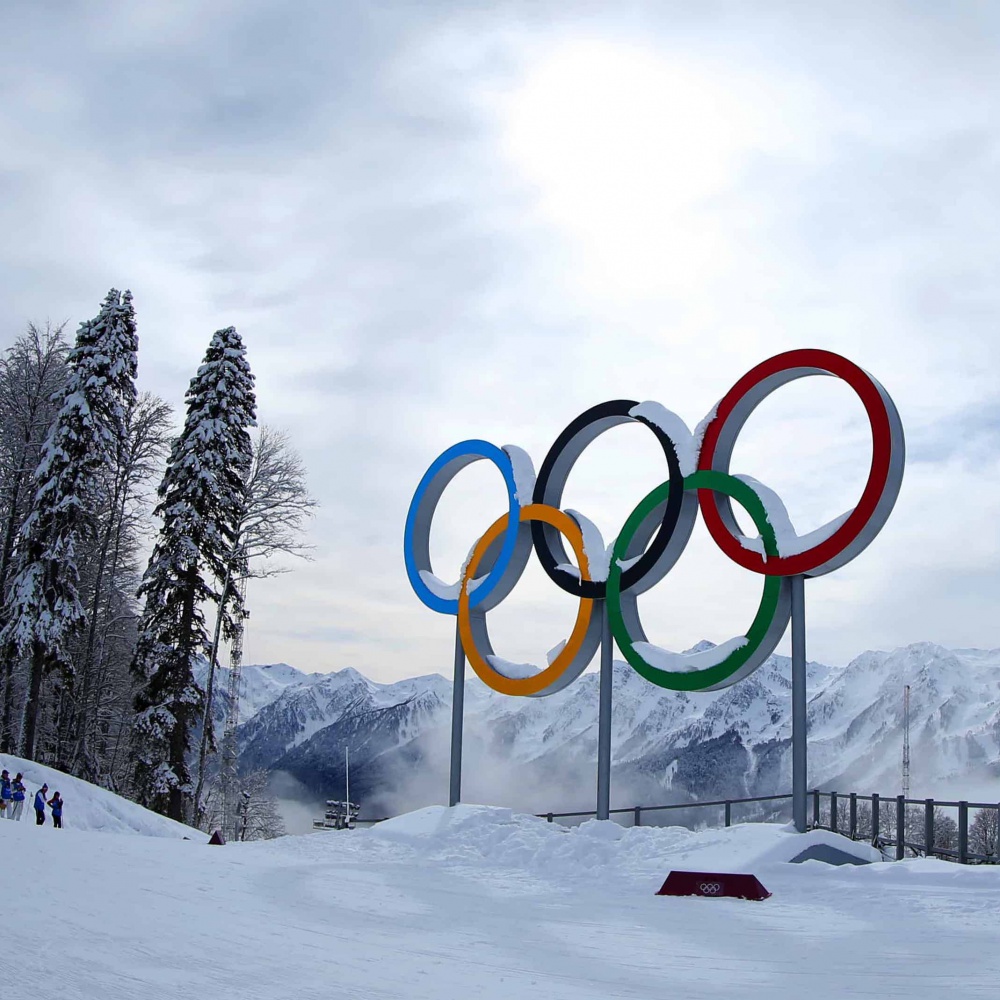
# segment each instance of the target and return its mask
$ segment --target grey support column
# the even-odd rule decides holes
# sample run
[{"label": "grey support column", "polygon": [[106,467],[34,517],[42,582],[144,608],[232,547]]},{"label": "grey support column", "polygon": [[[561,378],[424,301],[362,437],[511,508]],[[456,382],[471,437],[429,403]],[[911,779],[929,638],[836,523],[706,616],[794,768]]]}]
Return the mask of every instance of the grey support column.
[{"label": "grey support column", "polygon": [[465,656],[456,618],[452,717],[450,783],[449,805],[454,806],[461,801],[463,725],[464,721],[464,698]]},{"label": "grey support column", "polygon": [[807,788],[806,669],[804,589],[804,576],[798,575],[790,578],[791,592],[792,695],[792,773],[793,819],[796,830],[805,833],[807,825]]},{"label": "grey support column", "polygon": [[612,682],[613,678],[613,648],[606,602],[601,601],[602,624],[598,734],[598,769],[596,818],[600,820],[609,820],[610,800],[611,749]]}]

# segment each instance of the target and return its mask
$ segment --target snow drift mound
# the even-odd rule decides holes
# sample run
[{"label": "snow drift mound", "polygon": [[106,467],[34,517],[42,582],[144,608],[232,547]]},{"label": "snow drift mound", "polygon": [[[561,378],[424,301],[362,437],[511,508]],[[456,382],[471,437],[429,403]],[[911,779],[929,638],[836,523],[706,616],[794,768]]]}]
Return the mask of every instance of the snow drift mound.
[{"label": "snow drift mound", "polygon": [[[13,756],[3,755],[0,759],[0,766],[8,770],[12,778],[20,771],[27,789],[27,797],[21,823],[34,823],[32,804],[36,791],[44,784],[48,784],[48,797],[58,790],[65,803],[63,825],[68,829],[131,834],[178,839],[186,837],[200,841],[206,838],[202,832],[162,816],[107,790],[53,768]],[[51,825],[51,817],[47,809],[46,825]]]},{"label": "snow drift mound", "polygon": [[432,805],[378,824],[360,835],[376,842],[391,843],[395,850],[435,860],[464,860],[476,865],[497,866],[545,874],[571,875],[608,869],[619,876],[654,879],[672,869],[723,872],[754,872],[787,864],[806,849],[821,844],[841,849],[862,861],[880,861],[881,854],[869,846],[826,831],[797,834],[790,825],[751,823],[726,828],[695,831],[680,827],[622,827],[616,823],[591,820],[569,828],[504,808],[463,804],[452,808]]}]

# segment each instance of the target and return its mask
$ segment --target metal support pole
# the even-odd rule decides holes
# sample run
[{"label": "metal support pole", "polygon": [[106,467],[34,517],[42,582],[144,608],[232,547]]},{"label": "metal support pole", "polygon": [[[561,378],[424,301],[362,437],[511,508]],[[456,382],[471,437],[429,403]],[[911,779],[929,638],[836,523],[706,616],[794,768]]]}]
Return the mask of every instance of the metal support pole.
[{"label": "metal support pole", "polygon": [[960,864],[966,864],[968,861],[968,802],[964,801],[960,801],[958,807],[958,860]]},{"label": "metal support pole", "polygon": [[812,792],[813,798],[813,828],[819,828],[821,824],[821,814],[820,791],[817,789]]},{"label": "metal support pole", "polygon": [[836,792],[831,792],[830,819],[830,830],[834,833],[838,833],[838,796]]},{"label": "metal support pole", "polygon": [[925,846],[925,856],[930,857],[933,855],[935,834],[934,811],[934,799],[925,799],[925,806],[924,838]]},{"label": "metal support pole", "polygon": [[849,836],[852,841],[856,839],[857,833],[857,793],[851,792],[849,800]]},{"label": "metal support pole", "polygon": [[873,846],[878,846],[877,842],[880,835],[880,798],[878,793],[873,793],[872,798],[872,842]]},{"label": "metal support pole", "polygon": [[807,773],[806,686],[805,614],[804,601],[804,575],[790,576],[791,596],[792,697],[792,772],[793,820],[797,832],[805,832],[807,827]]},{"label": "metal support pole", "polygon": [[613,649],[608,612],[606,602],[602,602],[601,612],[602,616],[598,741],[598,766],[596,819],[607,820],[610,814],[611,735],[613,660]]},{"label": "metal support pole", "polygon": [[450,783],[449,806],[456,806],[461,800],[463,731],[464,715],[464,698],[465,656],[456,619],[453,694],[451,743]]},{"label": "metal support pole", "polygon": [[637,827],[641,825],[641,807],[637,806],[634,809],[634,823],[633,825]]},{"label": "metal support pole", "polygon": [[903,795],[898,795],[896,799],[896,839],[895,854],[896,860],[903,860],[905,852],[905,799]]},{"label": "metal support pole", "polygon": [[724,812],[724,823],[725,827],[731,827],[731,802],[727,800],[725,803]]}]

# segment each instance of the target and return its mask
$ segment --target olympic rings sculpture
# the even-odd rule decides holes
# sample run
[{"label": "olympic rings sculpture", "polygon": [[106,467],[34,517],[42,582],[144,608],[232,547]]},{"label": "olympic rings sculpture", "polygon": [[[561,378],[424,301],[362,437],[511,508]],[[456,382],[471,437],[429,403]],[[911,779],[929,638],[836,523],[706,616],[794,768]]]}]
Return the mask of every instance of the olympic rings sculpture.
[{"label": "olympic rings sculpture", "polygon": [[[612,635],[623,656],[639,674],[660,687],[690,691],[715,690],[735,683],[759,668],[780,641],[790,617],[790,576],[821,576],[846,564],[867,547],[887,521],[901,486],[905,457],[903,426],[890,396],[876,380],[847,359],[828,351],[804,349],[778,354],[745,374],[692,434],[683,421],[658,403],[616,399],[590,408],[572,421],[554,442],[535,477],[530,458],[519,448],[470,439],[450,447],[432,463],[413,494],[404,531],[404,557],[409,582],[422,603],[436,612],[456,616],[463,650],[476,673],[490,688],[509,695],[546,696],[567,687],[582,673],[601,645],[602,620],[597,602],[605,601]],[[858,505],[823,527],[801,537],[796,534],[779,497],[753,478],[730,474],[730,460],[740,429],[761,401],[784,384],[812,374],[839,377],[855,391],[866,411],[872,432],[872,463]],[[638,613],[637,597],[662,580],[679,558],[690,537],[699,509],[716,544],[734,562],[764,578],[760,606],[746,633],[706,651],[672,654],[649,643]],[[595,527],[580,513],[559,509],[571,469],[586,447],[609,428],[634,421],[652,431],[663,453],[668,477],[636,505],[613,544],[606,549]],[[503,601],[519,580],[533,550],[551,581],[580,601],[571,636],[549,653],[548,665],[541,669],[508,663],[493,652],[485,615]],[[447,585],[434,575],[429,554],[430,529],[437,503],[449,483],[462,468],[482,459],[493,463],[504,476],[508,508],[476,542],[456,584]],[[759,533],[755,539],[742,534],[733,512],[733,500],[746,511]],[[567,541],[577,561],[574,567],[565,549]]]}]

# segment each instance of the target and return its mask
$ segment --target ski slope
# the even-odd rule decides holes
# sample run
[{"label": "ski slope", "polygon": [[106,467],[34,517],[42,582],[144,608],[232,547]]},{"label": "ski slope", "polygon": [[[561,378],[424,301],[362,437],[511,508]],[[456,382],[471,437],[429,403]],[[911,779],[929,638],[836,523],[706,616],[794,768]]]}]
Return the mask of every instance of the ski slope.
[{"label": "ski slope", "polygon": [[[695,834],[678,828],[625,829],[595,820],[570,830],[500,808],[427,808],[366,831],[332,832],[214,848],[198,842],[0,822],[0,853],[21,881],[0,912],[0,936],[7,954],[23,959],[3,985],[4,998],[57,996],[66,1000],[136,1000],[201,996],[219,1000],[352,998],[602,1000],[609,998],[769,998],[994,998],[1000,969],[996,915],[1000,870],[920,860],[833,869],[818,862],[785,864],[803,843],[781,826],[751,825]],[[654,896],[664,877],[673,868],[752,870],[774,894],[764,902]]]},{"label": "ski slope", "polygon": [[[20,771],[27,789],[27,797],[20,823],[34,825],[35,819],[32,807],[36,791],[44,784],[48,785],[48,797],[58,790],[64,802],[63,824],[68,829],[183,839],[184,837],[202,839],[201,832],[153,812],[109,791],[50,767],[7,754],[0,756],[0,767],[7,769],[12,779]],[[51,824],[50,812],[46,809],[46,824]]]}]

